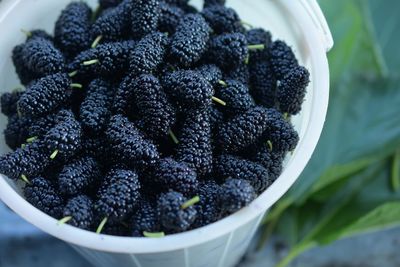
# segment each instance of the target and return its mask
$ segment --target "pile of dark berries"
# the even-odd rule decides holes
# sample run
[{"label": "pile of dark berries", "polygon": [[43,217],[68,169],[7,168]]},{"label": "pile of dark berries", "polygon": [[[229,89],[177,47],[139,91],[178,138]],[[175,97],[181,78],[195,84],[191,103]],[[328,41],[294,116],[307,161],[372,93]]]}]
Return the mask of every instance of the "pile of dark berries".
[{"label": "pile of dark berries", "polygon": [[83,2],[70,3],[62,12],[55,25],[54,37],[40,29],[26,32],[27,40],[13,49],[12,58],[18,77],[26,89],[5,93],[1,96],[1,111],[9,120],[4,132],[6,144],[14,151],[0,157],[0,172],[24,184],[25,197],[32,205],[58,220],[83,229],[111,235],[156,237],[197,228],[214,222],[246,206],[271,185],[280,175],[285,155],[296,147],[300,138],[290,122],[290,117],[300,112],[309,81],[309,72],[299,64],[291,48],[281,40],[273,41],[269,32],[261,28],[251,29],[241,21],[236,11],[224,5],[225,1],[205,1],[205,8],[200,12],[185,1],[158,0],[102,0],[98,11],[94,12]]}]

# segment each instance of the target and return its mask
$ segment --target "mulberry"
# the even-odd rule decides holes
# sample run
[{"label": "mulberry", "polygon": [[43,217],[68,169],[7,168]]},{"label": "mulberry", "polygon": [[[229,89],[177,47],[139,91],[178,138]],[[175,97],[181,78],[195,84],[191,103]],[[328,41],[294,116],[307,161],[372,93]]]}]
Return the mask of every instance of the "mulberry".
[{"label": "mulberry", "polygon": [[152,73],[162,62],[166,51],[166,47],[168,43],[168,39],[166,35],[158,32],[154,32],[146,36],[140,41],[138,43],[134,49],[130,54],[129,61],[129,67],[130,71],[133,75],[148,74]]},{"label": "mulberry", "polygon": [[29,127],[29,128],[28,132],[30,137],[38,136],[42,136],[46,134],[49,130],[55,126],[57,114],[51,114],[47,115],[43,117],[41,117],[33,121]]},{"label": "mulberry", "polygon": [[197,14],[189,14],[182,18],[179,23],[173,36],[172,36],[170,52],[171,59],[178,62],[181,66],[188,67],[199,60],[207,48],[207,42],[209,41],[211,28],[209,26],[202,16]]},{"label": "mulberry", "polygon": [[212,171],[212,157],[211,134],[210,115],[208,109],[201,110],[195,110],[186,116],[179,137],[179,142],[176,151],[176,157],[178,161],[186,163],[191,168],[196,171],[199,176],[206,175]]},{"label": "mulberry", "polygon": [[80,2],[73,2],[68,5],[61,13],[55,25],[54,36],[56,46],[67,55],[68,59],[74,56],[78,53],[90,47],[91,37],[90,31],[91,25],[91,18],[92,12],[90,8],[86,3]]},{"label": "mulberry", "polygon": [[6,175],[10,178],[15,180],[27,177],[34,177],[40,174],[49,166],[50,162],[49,158],[49,154],[45,144],[40,140],[38,140],[24,146],[24,148],[18,148],[13,152],[7,154],[0,157],[0,172]]},{"label": "mulberry", "polygon": [[142,237],[144,232],[152,232],[150,233],[158,232],[160,229],[159,221],[157,215],[157,211],[156,207],[152,203],[147,200],[140,200],[140,207],[134,212],[132,217],[130,220],[132,223],[132,236],[137,237]]},{"label": "mulberry", "polygon": [[93,158],[85,156],[77,159],[65,165],[61,171],[58,178],[59,191],[64,195],[73,196],[78,195],[82,193],[88,192],[89,188],[95,188],[98,183],[101,174],[97,162]]},{"label": "mulberry", "polygon": [[15,46],[12,51],[12,60],[17,74],[20,81],[22,85],[27,85],[33,80],[37,78],[37,74],[31,70],[26,67],[26,65],[25,61],[23,57],[25,44],[21,44],[16,46]]},{"label": "mulberry", "polygon": [[158,23],[159,13],[160,15],[159,0],[133,0],[133,6],[131,12],[131,30],[135,38],[139,39],[148,34],[156,30]]},{"label": "mulberry", "polygon": [[41,38],[33,38],[24,44],[22,51],[22,59],[26,67],[27,71],[34,73],[41,77],[65,71],[65,62],[63,54],[54,46],[52,42],[47,39]]},{"label": "mulberry", "polygon": [[193,226],[196,228],[204,226],[214,222],[220,219],[221,215],[221,187],[214,181],[207,181],[200,184],[199,188],[198,193],[200,200],[195,207],[197,211],[197,218]]},{"label": "mulberry", "polygon": [[204,7],[208,7],[214,5],[225,5],[226,0],[204,0]]},{"label": "mulberry", "polygon": [[160,221],[162,227],[169,232],[173,233],[180,232],[187,230],[192,225],[195,220],[197,215],[197,211],[193,205],[186,207],[184,205],[187,200],[182,194],[177,192],[172,191],[161,195],[158,201],[158,214]]},{"label": "mulberry", "polygon": [[185,13],[182,9],[177,6],[166,4],[168,3],[160,2],[159,6],[160,8],[160,14],[158,22],[158,30],[161,32],[166,32],[171,35],[175,33],[175,30],[178,25],[180,20],[185,14]]},{"label": "mulberry", "polygon": [[111,118],[107,131],[106,129],[106,135],[111,146],[111,149],[115,156],[128,164],[137,163],[153,163],[159,158],[159,154],[155,145],[150,141],[145,139],[142,133],[140,133],[136,126],[132,123],[128,121],[128,119],[120,115],[116,115]]},{"label": "mulberry", "polygon": [[220,155],[214,163],[214,170],[217,176],[221,178],[234,178],[247,180],[250,183],[257,193],[259,193],[263,191],[272,184],[273,181],[270,178],[267,169],[258,164],[235,156],[225,155]]},{"label": "mulberry", "polygon": [[65,206],[63,210],[63,217],[69,219],[67,224],[86,230],[90,230],[93,224],[94,220],[94,213],[93,202],[88,196],[84,195],[80,195],[70,199]]},{"label": "mulberry", "polygon": [[116,90],[113,102],[112,109],[115,114],[121,114],[126,116],[131,112],[129,111],[136,109],[133,97],[134,95],[134,85],[135,79],[132,75],[128,75],[122,79],[122,81]]},{"label": "mulberry", "polygon": [[37,81],[27,88],[23,95],[20,98],[17,103],[18,108],[22,115],[32,117],[36,117],[44,115],[49,113],[53,111],[65,103],[71,94],[70,89],[71,85],[71,81],[68,75],[61,73],[57,73],[42,78]]},{"label": "mulberry", "polygon": [[237,66],[232,68],[227,71],[225,79],[228,80],[235,80],[247,86],[249,86],[250,78],[250,72],[248,67],[249,66],[243,63]]},{"label": "mulberry", "polygon": [[8,118],[8,122],[6,127],[4,130],[4,136],[6,144],[13,150],[14,150],[19,147],[24,143],[25,143],[27,138],[31,137],[29,133],[29,128],[32,122],[31,119],[24,117],[19,118],[16,114]]},{"label": "mulberry", "polygon": [[233,213],[248,205],[255,199],[256,195],[253,188],[246,180],[238,179],[229,179],[221,186],[221,197],[222,209],[226,212]]},{"label": "mulberry", "polygon": [[235,117],[221,126],[219,130],[217,139],[219,145],[224,152],[237,152],[255,143],[262,137],[268,126],[269,114],[267,109],[257,106]]},{"label": "mulberry", "polygon": [[231,33],[246,32],[242,24],[239,16],[234,9],[226,7],[222,5],[208,5],[201,13],[202,15],[213,30],[215,34]]},{"label": "mulberry", "polygon": [[[61,157],[65,159],[69,158],[73,156],[81,149],[82,137],[82,129],[80,123],[75,119],[73,114],[67,111],[63,111],[58,117],[62,118],[53,128],[48,131],[44,138],[44,140],[52,154],[51,153],[50,158]],[[65,112],[67,114],[62,114]],[[66,116],[64,119],[64,115]]]},{"label": "mulberry", "polygon": [[164,2],[168,4],[177,6],[181,7],[187,5],[189,1],[190,0],[163,0]]},{"label": "mulberry", "polygon": [[226,107],[225,105],[224,111],[231,115],[240,114],[246,111],[255,106],[254,100],[249,93],[249,89],[241,83],[233,80],[225,80],[226,86],[220,84],[216,92],[216,96],[226,102]]},{"label": "mulberry", "polygon": [[264,140],[270,141],[272,145],[272,150],[278,152],[287,152],[293,150],[296,146],[299,140],[299,136],[291,124],[291,123],[285,120],[281,113],[274,109],[269,109],[267,112],[268,121],[267,124],[267,129],[263,136]]},{"label": "mulberry", "polygon": [[260,61],[253,64],[250,68],[250,75],[251,93],[257,103],[265,107],[270,108],[275,106],[276,98],[276,93],[277,81],[269,61]]},{"label": "mulberry", "polygon": [[190,168],[184,163],[178,162],[170,158],[161,159],[155,167],[152,175],[155,182],[162,188],[171,190],[179,192],[188,197],[193,195],[197,191],[198,183],[196,172]]},{"label": "mulberry", "polygon": [[41,177],[37,177],[32,180],[24,189],[24,195],[27,201],[29,202],[38,209],[44,212],[50,216],[57,219],[61,217],[64,205],[64,201],[57,191],[50,182]]},{"label": "mulberry", "polygon": [[116,41],[128,36],[130,31],[130,15],[132,8],[132,0],[124,0],[114,8],[107,12],[103,12],[103,14],[93,23],[91,33],[92,31],[92,38],[96,38],[98,36],[102,36],[104,41]]},{"label": "mulberry", "polygon": [[283,78],[278,86],[277,91],[277,100],[279,104],[279,109],[283,112],[293,115],[300,113],[302,103],[303,103],[306,92],[306,89],[310,81],[310,75],[307,69],[303,67],[299,66],[294,68]]},{"label": "mulberry", "polygon": [[107,82],[100,79],[95,79],[89,84],[89,88],[85,99],[80,107],[80,116],[82,127],[86,130],[92,133],[97,133],[102,131],[106,126],[111,115],[111,111],[110,110],[113,98],[113,94],[111,85]]},{"label": "mulberry", "polygon": [[111,220],[120,221],[126,218],[133,210],[140,195],[139,191],[140,187],[138,176],[135,172],[127,170],[113,170],[108,175],[105,182],[100,189],[99,194],[99,198],[95,205],[95,208],[98,215]]},{"label": "mulberry", "polygon": [[176,71],[171,74],[164,77],[164,87],[167,93],[185,109],[190,109],[207,107],[211,104],[211,100],[214,93],[213,87],[211,85],[201,74],[195,71],[187,70],[189,71]]},{"label": "mulberry", "polygon": [[134,48],[136,43],[133,41],[124,41],[120,42],[112,42],[98,45],[94,48],[79,53],[68,67],[69,71],[78,71],[79,74],[83,73],[84,75],[106,77],[112,79],[118,78],[120,73],[124,73],[128,69],[129,61],[129,52]]},{"label": "mulberry", "polygon": [[215,86],[222,78],[222,72],[216,65],[212,64],[205,64],[207,65],[203,65],[195,70],[203,76],[205,80],[211,84],[213,86]]},{"label": "mulberry", "polygon": [[210,60],[211,60],[217,65],[221,68],[226,70],[238,66],[244,62],[248,56],[249,51],[247,42],[246,38],[243,34],[239,33],[225,34],[213,38],[208,51]]},{"label": "mulberry", "polygon": [[[261,28],[255,28],[246,32],[246,38],[249,45],[257,45],[262,44],[267,48],[269,47],[272,42],[272,37],[271,33]],[[261,50],[256,50],[250,51],[250,56],[249,60],[251,64],[268,59],[269,55],[268,53],[268,49],[265,49]]]},{"label": "mulberry", "polygon": [[8,92],[6,92],[1,95],[0,100],[1,112],[5,115],[9,117],[13,115],[17,114],[17,103],[23,93],[24,92],[18,91],[14,91],[10,93]]},{"label": "mulberry", "polygon": [[117,6],[123,1],[121,0],[99,0],[99,4],[102,9],[112,8]]},{"label": "mulberry", "polygon": [[284,78],[286,74],[287,74],[294,68],[298,66],[298,62],[291,48],[283,41],[277,40],[272,43],[269,49],[271,64],[275,75],[279,80]]},{"label": "mulberry", "polygon": [[158,138],[165,137],[172,126],[175,122],[175,112],[157,78],[151,75],[140,75],[135,82],[135,99],[141,118],[141,122],[143,123],[142,130],[149,136],[153,138]]}]

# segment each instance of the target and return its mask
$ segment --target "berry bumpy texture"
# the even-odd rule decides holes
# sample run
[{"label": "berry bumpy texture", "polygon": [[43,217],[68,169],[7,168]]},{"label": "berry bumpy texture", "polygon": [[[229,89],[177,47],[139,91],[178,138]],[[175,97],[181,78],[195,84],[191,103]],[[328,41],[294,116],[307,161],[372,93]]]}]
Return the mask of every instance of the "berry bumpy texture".
[{"label": "berry bumpy texture", "polygon": [[259,193],[266,189],[272,182],[268,175],[268,170],[256,163],[243,159],[239,158],[235,156],[226,155],[222,155],[215,159],[214,168],[215,172],[218,177],[227,179],[228,178],[234,178],[247,180],[252,186],[257,193]]},{"label": "berry bumpy texture", "polygon": [[66,223],[79,228],[104,234],[150,238],[162,236],[198,228],[215,222],[246,206],[273,183],[282,174],[285,157],[296,148],[299,137],[291,122],[292,115],[297,115],[301,110],[311,74],[298,62],[290,46],[283,41],[274,39],[268,30],[251,26],[239,17],[237,10],[225,6],[225,0],[205,0],[201,11],[189,4],[189,0],[98,0],[99,5],[94,12],[86,3],[77,1],[66,4],[54,26],[54,37],[41,29],[25,30],[26,40],[14,47],[11,56],[19,79],[26,89],[2,94],[0,98],[1,112],[8,118],[4,133],[5,142],[13,151],[0,157],[0,172],[19,184],[25,183],[25,196],[33,205],[59,220],[59,227]]},{"label": "berry bumpy texture", "polygon": [[156,32],[148,35],[141,39],[138,43],[134,49],[130,54],[129,61],[129,68],[132,74],[136,75],[145,74],[149,74],[153,72],[162,62],[166,51],[166,47],[168,43],[168,39],[166,35],[162,33]]},{"label": "berry bumpy texture", "polygon": [[175,122],[175,109],[169,102],[167,97],[157,78],[151,75],[141,75],[135,80],[134,91],[134,96],[141,120],[141,128],[146,135],[156,139],[167,136],[168,132]]},{"label": "berry bumpy texture", "polygon": [[159,0],[134,0],[131,13],[131,31],[134,37],[139,39],[148,34],[156,30],[158,24],[158,20],[160,12],[159,5]]},{"label": "berry bumpy texture", "polygon": [[191,168],[196,171],[199,176],[203,176],[210,173],[212,169],[212,153],[211,134],[210,115],[208,109],[203,109],[201,110],[195,110],[188,114],[184,120],[182,128],[179,137],[179,142],[176,149],[176,158],[180,161],[186,163]]},{"label": "berry bumpy texture", "polygon": [[256,195],[253,188],[248,181],[239,179],[229,179],[221,186],[221,198],[222,208],[224,212],[232,213],[246,206],[255,199]]},{"label": "berry bumpy texture", "polygon": [[49,113],[53,111],[65,103],[68,99],[70,95],[71,91],[70,84],[71,86],[71,81],[67,74],[61,73],[57,73],[42,78],[36,81],[30,85],[19,99],[17,103],[18,109],[22,115],[32,117],[36,117],[44,115]]},{"label": "berry bumpy texture", "polygon": [[117,158],[128,164],[140,162],[140,164],[153,163],[159,158],[159,154],[155,145],[151,141],[146,139],[136,126],[125,117],[120,115],[116,115],[111,118],[107,129],[105,133],[110,145],[113,154]]},{"label": "berry bumpy texture", "polygon": [[223,69],[229,69],[233,67],[238,66],[245,61],[248,56],[248,44],[246,38],[243,34],[239,33],[233,33],[229,34],[224,34],[213,38],[210,44],[210,47],[208,51],[208,57],[218,66]]},{"label": "berry bumpy texture", "polygon": [[26,200],[38,209],[55,218],[58,219],[61,217],[64,205],[64,201],[60,195],[51,183],[42,177],[38,177],[31,180],[30,184],[27,185],[24,189],[24,193]]},{"label": "berry bumpy texture", "polygon": [[88,91],[86,96],[80,107],[80,117],[81,123],[84,129],[94,134],[99,132],[105,128],[111,115],[111,108],[113,97],[112,87],[109,82],[99,79],[97,79],[92,81],[89,85]]},{"label": "berry bumpy texture", "polygon": [[90,230],[94,222],[94,209],[93,202],[88,196],[84,195],[80,195],[70,199],[66,204],[63,210],[62,218],[71,217],[71,218],[67,223],[71,225],[85,230]]},{"label": "berry bumpy texture", "polygon": [[87,49],[90,45],[91,41],[91,37],[90,30],[91,24],[90,20],[91,18],[92,12],[90,8],[86,3],[80,2],[73,2],[68,5],[61,13],[61,14],[56,22],[55,27],[54,35],[55,43],[64,53],[70,57],[75,55],[81,51]]},{"label": "berry bumpy texture", "polygon": [[99,193],[99,198],[95,204],[95,208],[99,216],[106,217],[113,220],[120,221],[122,220],[132,212],[140,195],[139,191],[140,187],[138,176],[135,172],[127,170],[112,170],[106,178],[105,183],[101,187]]},{"label": "berry bumpy texture", "polygon": [[310,81],[309,77],[310,75],[307,69],[301,66],[293,68],[288,74],[287,73],[281,81],[277,89],[277,100],[279,104],[279,109],[283,112],[295,115],[299,113],[306,93],[306,88]]},{"label": "berry bumpy texture", "polygon": [[182,205],[188,200],[182,194],[177,192],[172,191],[161,195],[158,201],[158,214],[161,226],[166,232],[171,233],[175,233],[184,231],[188,229],[194,222],[197,216],[197,212],[194,206],[190,206],[185,208]]},{"label": "berry bumpy texture", "polygon": [[97,162],[93,158],[89,157],[82,157],[64,166],[60,173],[58,177],[59,191],[65,195],[72,196],[87,192],[89,188],[95,188],[101,176]]},{"label": "berry bumpy texture", "polygon": [[170,56],[173,61],[177,61],[181,66],[188,67],[199,60],[207,48],[207,42],[209,41],[211,29],[207,23],[201,15],[195,14],[189,14],[182,18],[179,23],[173,36],[172,37],[170,51]]}]

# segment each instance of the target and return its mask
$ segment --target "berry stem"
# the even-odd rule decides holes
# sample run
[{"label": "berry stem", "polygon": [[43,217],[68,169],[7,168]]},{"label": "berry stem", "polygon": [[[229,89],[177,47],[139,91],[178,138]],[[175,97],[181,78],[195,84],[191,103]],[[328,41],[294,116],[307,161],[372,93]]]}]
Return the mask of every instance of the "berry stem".
[{"label": "berry stem", "polygon": [[241,23],[243,26],[246,26],[250,28],[251,29],[255,27],[251,24],[247,22],[242,20]]},{"label": "berry stem", "polygon": [[104,36],[101,35],[97,36],[91,45],[91,48],[95,48],[99,43],[103,37]]},{"label": "berry stem", "polygon": [[83,88],[82,84],[76,83],[71,83],[70,86],[72,88],[76,88],[80,89]]},{"label": "berry stem", "polygon": [[100,234],[102,231],[107,222],[108,218],[106,216],[101,222],[96,231],[97,234]]},{"label": "berry stem", "polygon": [[21,32],[25,34],[28,38],[32,36],[32,33],[31,32],[24,29],[21,29]]},{"label": "berry stem", "polygon": [[153,232],[153,233],[151,232],[143,231],[143,235],[146,237],[151,238],[160,238],[165,236],[165,233],[163,232]]},{"label": "berry stem", "polygon": [[250,55],[247,55],[244,62],[246,66],[247,64],[248,66],[250,59]]},{"label": "berry stem", "polygon": [[289,115],[286,111],[283,115],[283,117],[287,122],[289,119]]},{"label": "berry stem", "polygon": [[22,145],[21,143],[21,148],[24,149],[26,145],[24,142]]},{"label": "berry stem", "polygon": [[30,184],[30,182],[28,178],[27,179],[26,175],[22,174],[21,177],[21,178],[25,183]]},{"label": "berry stem", "polygon": [[27,139],[26,138],[26,142],[30,143],[34,141],[39,137],[35,136],[32,136],[34,137],[31,137]]},{"label": "berry stem", "polygon": [[268,146],[270,151],[274,150],[273,149],[273,145],[271,141],[269,140],[268,139],[267,144]]},{"label": "berry stem", "polygon": [[76,70],[75,71],[68,73],[68,76],[72,78],[73,77],[79,72]]},{"label": "berry stem", "polygon": [[218,83],[223,86],[226,87],[228,86],[226,82],[222,80],[219,80]]},{"label": "berry stem", "polygon": [[198,196],[196,196],[191,199],[183,203],[181,206],[182,209],[185,209],[191,206],[192,206],[200,201],[200,197]]},{"label": "berry stem", "polygon": [[92,60],[84,61],[82,64],[85,66],[94,65],[92,64],[96,64],[100,61],[98,59],[94,59]]},{"label": "berry stem", "polygon": [[169,134],[174,143],[177,144],[179,143],[179,141],[176,136],[170,128],[169,133]]},{"label": "berry stem", "polygon": [[65,217],[58,221],[57,225],[61,226],[62,225],[63,225],[69,221],[73,218],[72,216],[69,216]]},{"label": "berry stem", "polygon": [[265,45],[263,44],[258,44],[254,45],[248,45],[248,49],[251,50],[261,50],[265,49]]},{"label": "berry stem", "polygon": [[226,106],[226,102],[214,96],[212,96],[212,100],[213,100],[218,103],[224,106]]},{"label": "berry stem", "polygon": [[50,156],[50,159],[55,159],[55,158],[59,152],[59,150],[55,150]]}]

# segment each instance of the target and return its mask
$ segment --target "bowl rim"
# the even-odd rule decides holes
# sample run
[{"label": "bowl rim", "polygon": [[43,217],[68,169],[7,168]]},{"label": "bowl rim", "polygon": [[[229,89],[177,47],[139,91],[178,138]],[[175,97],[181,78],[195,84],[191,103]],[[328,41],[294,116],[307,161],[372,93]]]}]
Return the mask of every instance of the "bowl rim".
[{"label": "bowl rim", "polygon": [[[188,248],[224,236],[233,234],[235,230],[248,223],[255,220],[260,221],[264,212],[272,206],[290,187],[300,175],[310,158],[316,146],[322,131],[327,111],[329,95],[329,70],[325,47],[320,33],[302,5],[297,1],[283,1],[279,3],[290,13],[300,28],[311,56],[310,60],[313,72],[313,78],[314,87],[319,89],[313,91],[311,105],[311,112],[309,116],[309,122],[304,133],[304,137],[300,141],[285,169],[278,179],[265,191],[260,195],[247,207],[212,224],[193,230],[156,239],[152,238],[122,237],[103,235],[79,229],[68,225],[58,226],[57,220],[35,208],[15,191],[7,182],[5,176],[0,174],[0,199],[8,206],[27,221],[47,233],[69,243],[95,250],[116,253],[158,253]],[[10,1],[5,0],[0,6],[0,21],[22,0]]]}]

